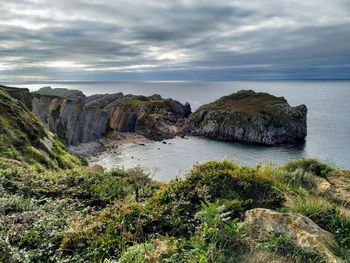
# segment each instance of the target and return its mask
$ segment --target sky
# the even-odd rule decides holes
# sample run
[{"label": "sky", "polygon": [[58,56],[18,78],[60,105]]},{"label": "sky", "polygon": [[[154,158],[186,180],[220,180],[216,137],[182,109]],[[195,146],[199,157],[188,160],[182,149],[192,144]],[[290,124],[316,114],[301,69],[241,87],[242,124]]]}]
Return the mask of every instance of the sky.
[{"label": "sky", "polygon": [[220,80],[299,79],[350,79],[350,0],[234,0],[230,1],[212,0],[111,0],[107,1],[95,0],[0,0],[0,82],[60,81],[69,80],[95,81],[124,80]]}]

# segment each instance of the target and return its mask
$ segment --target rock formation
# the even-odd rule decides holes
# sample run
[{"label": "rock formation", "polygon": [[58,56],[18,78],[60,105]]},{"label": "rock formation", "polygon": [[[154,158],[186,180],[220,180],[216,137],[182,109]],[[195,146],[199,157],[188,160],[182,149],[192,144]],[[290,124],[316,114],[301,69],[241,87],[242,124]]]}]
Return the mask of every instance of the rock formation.
[{"label": "rock formation", "polygon": [[344,262],[334,255],[332,251],[335,245],[334,235],[324,230],[317,225],[310,219],[300,214],[286,213],[280,213],[272,210],[260,208],[257,208],[252,210],[247,211],[245,215],[244,225],[256,239],[264,239],[274,233],[279,233],[287,235],[297,246],[303,249],[316,252],[324,256],[330,262],[335,263]]},{"label": "rock formation", "polygon": [[143,135],[150,139],[159,140],[174,137],[177,132],[177,122],[188,116],[191,112],[189,105],[184,105],[177,101],[170,99],[163,99],[160,95],[155,95],[148,97],[143,96],[125,95],[121,93],[112,94],[96,95],[86,97],[81,91],[62,89],[53,89],[46,87],[32,94],[27,90],[9,90],[11,95],[22,101],[26,98],[25,103],[47,128],[54,132],[69,145],[76,145],[80,143],[94,140],[103,136],[108,136],[116,132],[135,132]]},{"label": "rock formation", "polygon": [[[70,155],[66,150],[64,146],[53,133],[49,132],[41,123],[34,114],[29,111],[23,104],[8,94],[4,89],[0,87],[0,156],[19,161],[24,161],[32,165],[37,168],[43,169],[44,167],[56,169],[61,168],[71,168],[81,163],[76,157]],[[20,94],[26,90],[15,90],[15,91],[19,97],[25,98],[24,93]],[[30,102],[30,98],[26,97],[26,101]]]},{"label": "rock formation", "polygon": [[293,143],[304,140],[307,132],[307,128],[306,119],[307,109],[305,105],[301,105],[296,107],[291,107],[283,97],[278,97],[265,93],[256,93],[251,90],[242,90],[227,96],[223,97],[216,101],[202,106],[193,113],[188,118],[184,127],[184,132],[191,135],[200,136],[231,141],[238,141],[271,145],[275,145],[283,143]]},{"label": "rock formation", "polygon": [[10,94],[21,101],[42,121],[45,126],[55,133],[68,144],[73,145],[94,140],[105,136],[109,136],[117,132],[135,132],[153,140],[160,140],[166,138],[171,138],[177,135],[185,135],[203,136],[216,139],[273,145],[284,143],[295,143],[304,140],[307,132],[306,118],[307,110],[305,105],[291,107],[283,97],[278,97],[265,93],[256,93],[250,90],[242,90],[236,93],[223,97],[216,101],[202,106],[191,115],[191,108],[188,102],[184,105],[175,100],[162,98],[158,95],[147,97],[143,96],[127,95],[120,93],[95,95],[87,97],[80,91],[76,90],[43,88],[33,94],[25,89],[18,89],[6,87]]}]

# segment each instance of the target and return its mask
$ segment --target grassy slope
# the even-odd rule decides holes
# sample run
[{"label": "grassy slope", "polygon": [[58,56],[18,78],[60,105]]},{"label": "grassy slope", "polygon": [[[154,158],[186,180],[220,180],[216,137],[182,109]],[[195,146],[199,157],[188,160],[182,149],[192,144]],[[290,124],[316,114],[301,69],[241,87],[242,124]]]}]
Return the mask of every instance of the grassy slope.
[{"label": "grassy slope", "polygon": [[59,168],[71,168],[80,163],[80,161],[76,158],[67,153],[63,144],[57,140],[55,136],[45,129],[35,116],[21,103],[10,96],[2,89],[0,89],[0,156],[20,161],[24,161],[29,164],[34,166],[39,169],[50,168],[58,169]]},{"label": "grassy slope", "polygon": [[275,169],[270,166],[242,167],[228,161],[216,162],[212,161],[195,166],[185,179],[163,184],[150,181],[141,169],[111,171],[106,173],[101,169],[84,168],[55,172],[36,173],[20,165],[16,167],[6,161],[0,160],[1,218],[0,254],[5,255],[9,259],[20,262],[25,258],[41,262],[114,262],[118,259],[122,262],[238,262],[249,257],[260,258],[264,255],[289,262],[324,262],[324,258],[312,251],[308,251],[296,246],[286,235],[268,235],[265,240],[251,240],[245,233],[240,224],[245,211],[255,207],[264,207],[280,211],[292,211],[304,214],[312,219],[323,228],[335,234],[337,243],[334,253],[345,259],[349,259],[350,239],[350,219],[341,213],[342,204],[319,193],[315,186],[315,180],[321,176],[334,177],[338,172],[350,177],[350,171],[331,171],[330,167],[312,159],[303,159]]}]

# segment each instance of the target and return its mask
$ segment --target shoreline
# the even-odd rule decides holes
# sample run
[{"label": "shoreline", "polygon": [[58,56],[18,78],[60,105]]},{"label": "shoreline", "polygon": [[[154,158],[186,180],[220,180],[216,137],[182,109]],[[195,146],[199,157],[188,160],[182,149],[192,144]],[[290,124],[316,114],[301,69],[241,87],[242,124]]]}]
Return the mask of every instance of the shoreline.
[{"label": "shoreline", "polygon": [[68,148],[69,152],[75,155],[88,157],[97,155],[103,151],[117,149],[120,145],[135,144],[143,145],[152,141],[144,136],[134,133],[127,132],[115,134],[109,138],[108,137],[97,139],[93,141],[82,143],[76,146],[69,146]]}]

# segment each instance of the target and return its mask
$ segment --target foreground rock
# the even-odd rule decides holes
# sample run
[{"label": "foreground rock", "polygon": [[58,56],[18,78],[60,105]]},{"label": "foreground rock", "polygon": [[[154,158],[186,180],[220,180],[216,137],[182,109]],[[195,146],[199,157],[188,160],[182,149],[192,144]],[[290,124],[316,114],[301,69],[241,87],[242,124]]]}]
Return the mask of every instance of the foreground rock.
[{"label": "foreground rock", "polygon": [[335,245],[334,236],[330,233],[317,226],[312,220],[302,215],[290,213],[281,213],[267,209],[257,208],[246,212],[244,224],[245,228],[249,230],[254,238],[263,240],[270,235],[276,233],[286,234],[292,241],[295,245],[303,249],[316,252],[324,256],[330,262],[338,263],[343,261],[334,255],[332,251]]},{"label": "foreground rock", "polygon": [[[25,103],[47,128],[54,132],[69,145],[78,145],[79,143],[88,142],[103,137],[110,137],[119,132],[135,132],[144,136],[150,139],[159,140],[166,138],[171,138],[175,136],[177,132],[177,123],[187,117],[191,112],[190,106],[171,99],[163,99],[160,95],[155,95],[148,97],[143,96],[125,95],[121,93],[112,94],[96,95],[86,97],[81,91],[62,89],[53,89],[46,87],[32,94],[27,90],[17,90],[9,89],[10,94]],[[22,100],[26,97],[26,101]]]},{"label": "foreground rock", "polygon": [[307,133],[307,126],[306,121],[307,109],[305,105],[301,105],[296,107],[291,107],[283,97],[278,97],[265,93],[256,93],[251,90],[240,90],[242,91],[223,97],[216,101],[202,106],[188,117],[183,131],[188,134],[213,138],[231,141],[239,141],[271,145],[275,145],[283,143],[294,143],[299,141],[303,141]]}]

